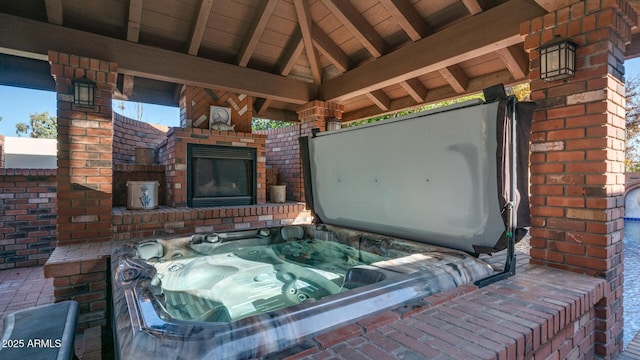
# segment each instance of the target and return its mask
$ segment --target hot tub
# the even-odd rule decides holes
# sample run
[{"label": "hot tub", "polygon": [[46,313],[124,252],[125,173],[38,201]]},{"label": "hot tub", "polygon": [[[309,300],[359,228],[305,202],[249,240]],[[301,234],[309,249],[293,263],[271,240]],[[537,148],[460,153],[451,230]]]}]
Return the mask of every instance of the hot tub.
[{"label": "hot tub", "polygon": [[416,300],[428,295],[487,277],[494,272],[489,265],[461,251],[326,225],[308,225],[221,234],[197,235],[189,237],[147,240],[117,249],[112,257],[115,327],[120,358],[152,359],[157,358],[252,358],[287,348],[313,335],[342,324],[350,323],[364,316]]},{"label": "hot tub", "polygon": [[[172,238],[147,239],[115,249],[112,255],[113,322],[117,354],[122,358],[249,359],[282,351],[322,333],[382,311],[420,303],[423,297],[464,284],[482,284],[515,273],[513,257],[509,256],[503,273],[496,274],[492,267],[477,258],[477,254],[510,249],[528,225],[527,176],[528,135],[516,136],[515,119],[519,117],[526,135],[532,109],[510,100],[461,106],[430,114],[423,113],[356,129],[339,130],[301,139],[307,205],[314,215],[314,224]],[[516,150],[515,139],[522,141],[521,156]]]}]

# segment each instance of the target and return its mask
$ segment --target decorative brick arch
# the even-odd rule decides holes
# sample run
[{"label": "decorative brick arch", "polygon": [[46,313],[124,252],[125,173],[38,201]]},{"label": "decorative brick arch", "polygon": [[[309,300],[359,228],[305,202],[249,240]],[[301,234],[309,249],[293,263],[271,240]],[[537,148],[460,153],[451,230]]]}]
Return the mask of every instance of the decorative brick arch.
[{"label": "decorative brick arch", "polygon": [[627,172],[629,173],[625,173],[625,189],[624,196],[626,197],[628,193],[632,190],[639,188],[640,188],[640,173],[631,172],[631,173]]}]

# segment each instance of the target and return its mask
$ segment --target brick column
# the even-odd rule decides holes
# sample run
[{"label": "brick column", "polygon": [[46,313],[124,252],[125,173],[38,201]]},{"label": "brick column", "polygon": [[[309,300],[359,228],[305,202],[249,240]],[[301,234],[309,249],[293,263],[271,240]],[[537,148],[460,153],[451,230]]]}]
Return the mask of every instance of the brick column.
[{"label": "brick column", "polygon": [[[311,134],[313,128],[317,128],[321,131],[326,131],[327,127],[327,122],[332,118],[341,120],[344,109],[344,105],[315,100],[306,104],[299,106],[296,110],[300,123],[300,136],[307,136]],[[303,176],[301,176],[288,186],[292,187],[291,192],[294,196],[294,200],[303,202],[305,201]],[[302,175],[302,167],[300,154],[295,154],[292,161],[297,165],[299,170]],[[299,151],[298,146],[295,149]]]},{"label": "brick column", "polygon": [[312,128],[318,128],[322,131],[325,131],[327,127],[327,122],[332,118],[341,120],[344,109],[343,105],[316,100],[300,106],[296,110],[298,117],[301,122],[301,135],[310,134]]},{"label": "brick column", "polygon": [[[622,350],[622,271],[624,192],[624,163],[625,119],[623,71],[625,44],[630,38],[631,19],[636,19],[636,14],[624,0],[587,0],[522,24],[521,30],[530,59],[532,100],[539,105],[534,117],[531,141],[531,211],[532,217],[531,262],[548,266],[605,278],[608,282],[604,296],[596,307],[596,325],[595,350],[597,355],[610,359]],[[556,37],[569,38],[577,44],[577,71],[574,78],[549,82],[539,81],[540,63],[537,48]]]},{"label": "brick column", "polygon": [[[117,65],[111,62],[50,51],[49,58],[52,74],[56,82],[58,130],[58,148],[57,193],[58,201],[57,238],[59,245],[107,241],[112,240],[112,141],[113,137],[111,95],[116,83]],[[96,82],[95,105],[90,107],[74,105],[74,100],[72,80],[83,77]]]}]

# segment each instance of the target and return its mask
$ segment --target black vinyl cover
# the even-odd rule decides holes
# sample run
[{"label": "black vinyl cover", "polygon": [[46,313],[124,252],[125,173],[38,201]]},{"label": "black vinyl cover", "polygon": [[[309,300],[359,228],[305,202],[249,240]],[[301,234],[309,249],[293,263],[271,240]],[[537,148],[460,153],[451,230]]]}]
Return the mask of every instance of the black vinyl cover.
[{"label": "black vinyl cover", "polygon": [[[529,150],[532,116],[536,106],[534,102],[512,102],[515,110],[508,103],[509,99],[502,99],[498,113],[498,139],[502,139],[501,143],[496,154],[498,163],[501,165],[497,174],[500,198],[499,199],[504,223],[507,228],[493,248],[477,246],[475,248],[477,253],[489,253],[506,249],[508,242],[507,236],[509,231],[509,216],[507,207],[513,190],[515,194],[516,225],[513,236],[516,242],[520,241],[527,233],[527,228],[531,226],[529,194]],[[516,122],[515,157],[516,168],[511,171],[513,162],[510,146],[513,141],[509,123]],[[516,189],[512,189],[511,176],[515,176]]]}]

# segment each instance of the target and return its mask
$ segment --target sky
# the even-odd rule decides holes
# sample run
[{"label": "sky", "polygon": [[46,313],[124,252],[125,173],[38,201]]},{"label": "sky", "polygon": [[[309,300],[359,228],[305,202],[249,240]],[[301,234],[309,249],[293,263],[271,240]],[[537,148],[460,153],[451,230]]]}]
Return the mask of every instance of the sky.
[{"label": "sky", "polygon": [[[35,113],[49,112],[52,115],[56,115],[56,101],[54,92],[33,90],[14,87],[0,86],[0,115],[3,119],[0,123],[0,135],[9,136],[16,136],[16,124],[23,122],[29,124],[29,115]],[[144,104],[142,121],[173,127],[179,127],[179,111],[178,107],[159,106],[159,105]],[[630,78],[640,76],[640,58],[625,61],[625,77]],[[123,113],[116,107],[120,101],[114,101],[113,110],[131,118],[135,118],[135,103],[124,102],[126,107]]]},{"label": "sky", "polygon": [[[0,122],[0,135],[16,137],[16,124],[23,122],[29,124],[29,115],[35,113],[49,112],[52,116],[56,116],[56,97],[55,92],[34,90],[15,87],[0,86],[0,115],[3,119]],[[178,127],[180,122],[179,117],[179,108],[159,105],[144,104],[142,120],[146,122],[158,124],[171,127]],[[135,103],[124,102],[126,108],[123,112],[116,108],[121,101],[114,101],[112,105],[115,111],[131,118],[136,118]]]}]

